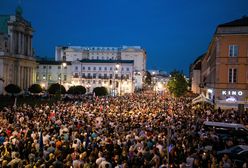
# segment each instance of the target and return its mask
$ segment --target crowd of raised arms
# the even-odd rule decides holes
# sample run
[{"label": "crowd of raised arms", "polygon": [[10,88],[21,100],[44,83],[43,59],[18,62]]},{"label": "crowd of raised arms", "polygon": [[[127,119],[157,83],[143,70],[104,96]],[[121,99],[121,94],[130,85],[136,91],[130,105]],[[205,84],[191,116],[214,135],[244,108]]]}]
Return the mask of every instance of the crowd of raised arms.
[{"label": "crowd of raised arms", "polygon": [[[215,151],[237,145],[236,139],[230,137],[223,140],[213,131],[207,131],[203,129],[203,121],[222,121],[247,125],[248,121],[248,116],[246,113],[240,114],[233,110],[215,110],[208,105],[192,107],[190,97],[174,98],[147,93],[142,93],[116,97],[106,97],[89,99],[85,98],[78,102],[72,101],[59,101],[51,105],[45,104],[32,107],[25,104],[14,109],[10,107],[6,107],[0,111],[0,167],[52,168],[153,168],[178,167],[186,167],[193,168],[197,167],[206,168],[217,168],[221,167],[228,168],[235,167],[234,161],[225,155],[219,160]],[[238,141],[239,144],[248,144],[246,141]],[[247,166],[247,161],[243,166]]]}]

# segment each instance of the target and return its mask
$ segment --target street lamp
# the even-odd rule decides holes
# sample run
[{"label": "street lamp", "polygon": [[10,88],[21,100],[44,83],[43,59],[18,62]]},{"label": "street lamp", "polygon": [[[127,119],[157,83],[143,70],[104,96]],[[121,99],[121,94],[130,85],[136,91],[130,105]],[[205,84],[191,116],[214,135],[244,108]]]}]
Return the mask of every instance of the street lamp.
[{"label": "street lamp", "polygon": [[89,83],[87,84],[86,85],[87,93],[89,93],[91,85]]},{"label": "street lamp", "polygon": [[[61,97],[62,91],[61,91],[62,77],[63,67],[65,69],[67,65],[66,62],[63,62],[61,68],[59,79],[60,81],[60,99]],[[65,79],[65,78],[64,77],[64,79]]]},{"label": "street lamp", "polygon": [[113,93],[115,97],[116,93],[116,81],[115,83],[116,73],[118,76],[118,70],[120,66],[118,63],[115,65],[114,78],[114,93]]}]

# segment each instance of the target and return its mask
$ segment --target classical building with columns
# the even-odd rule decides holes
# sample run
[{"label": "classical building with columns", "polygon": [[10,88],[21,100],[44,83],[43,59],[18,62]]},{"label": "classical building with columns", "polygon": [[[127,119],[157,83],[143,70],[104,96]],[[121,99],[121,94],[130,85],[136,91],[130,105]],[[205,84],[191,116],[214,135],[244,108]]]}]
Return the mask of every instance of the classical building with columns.
[{"label": "classical building with columns", "polygon": [[28,88],[32,84],[35,82],[36,68],[37,64],[33,52],[32,45],[33,29],[30,22],[29,22],[22,17],[22,8],[18,7],[15,15],[0,15],[0,94],[4,94],[4,87],[9,84],[15,84],[19,86],[24,90]]}]

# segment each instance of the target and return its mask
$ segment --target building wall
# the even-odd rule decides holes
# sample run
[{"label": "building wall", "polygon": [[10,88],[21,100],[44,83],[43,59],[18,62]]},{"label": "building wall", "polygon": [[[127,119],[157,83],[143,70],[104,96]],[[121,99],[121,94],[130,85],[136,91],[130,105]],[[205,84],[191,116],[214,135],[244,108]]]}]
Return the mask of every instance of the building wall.
[{"label": "building wall", "polygon": [[200,89],[199,85],[200,87],[201,71],[199,70],[193,70],[192,75],[192,79],[191,88],[193,93],[195,93],[200,94]]},{"label": "building wall", "polygon": [[32,44],[33,30],[31,24],[27,21],[20,15],[10,16],[8,21],[5,24],[8,31],[0,36],[0,42],[0,70],[0,76],[3,80],[0,86],[0,94],[5,94],[4,87],[9,84],[15,84],[21,87],[21,89],[26,90],[31,85],[35,82],[36,67],[36,63],[35,58],[33,53]]},{"label": "building wall", "polygon": [[[207,97],[215,100],[218,106],[233,105],[229,107],[237,107],[238,104],[242,103],[248,104],[247,100],[248,96],[248,44],[248,27],[243,27],[218,27],[210,45],[207,53],[202,60],[201,75],[201,82],[204,87],[202,90]],[[234,67],[237,71],[236,75],[237,75],[236,82],[229,82],[229,69]],[[230,50],[229,47],[231,45],[238,45],[238,55],[233,57],[229,55]]]},{"label": "building wall", "polygon": [[[92,92],[95,87],[103,86],[107,88],[109,92],[113,94],[113,91],[116,94],[132,93],[134,91],[133,76],[133,63],[120,63],[119,69],[116,69],[116,62],[106,63],[86,62],[74,61],[67,64],[66,69],[63,67],[61,62],[52,61],[51,63],[44,63],[40,62],[37,68],[37,81],[42,87],[46,89],[53,83],[61,83],[67,89],[72,86],[81,85],[87,88],[87,92]],[[60,82],[60,74],[63,74]],[[66,79],[65,81],[64,75],[66,75]],[[114,88],[114,83],[116,84]],[[117,77],[114,75],[118,75]]]},{"label": "building wall", "polygon": [[99,60],[133,60],[134,62],[134,76],[133,74],[135,84],[134,85],[136,89],[142,88],[143,86],[144,79],[146,68],[146,53],[144,49],[143,49],[139,46],[124,46],[119,48],[117,47],[95,47],[67,46],[65,47],[56,47],[56,53],[55,55],[56,61],[62,61],[63,56],[67,57],[66,58],[66,61],[72,61],[81,60],[79,55],[83,53],[82,59]]},{"label": "building wall", "polygon": [[56,83],[60,83],[64,85],[67,90],[69,87],[68,82],[69,84],[72,78],[71,67],[71,65],[66,65],[66,67],[63,67],[62,64],[55,64],[57,65],[49,64],[42,64],[44,63],[37,65],[37,77],[36,79],[37,81],[42,87],[47,89],[51,84]]}]

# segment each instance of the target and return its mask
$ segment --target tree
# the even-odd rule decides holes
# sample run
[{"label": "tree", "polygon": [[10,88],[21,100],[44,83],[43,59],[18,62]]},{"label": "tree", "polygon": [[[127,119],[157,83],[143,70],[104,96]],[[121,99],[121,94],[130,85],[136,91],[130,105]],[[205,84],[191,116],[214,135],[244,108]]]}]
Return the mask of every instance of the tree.
[{"label": "tree", "polygon": [[146,72],[145,84],[150,85],[151,85],[152,78],[150,73],[151,72],[147,71]]},{"label": "tree", "polygon": [[10,84],[5,87],[5,91],[13,96],[15,94],[17,94],[21,92],[21,88],[18,86],[14,84]]},{"label": "tree", "polygon": [[80,85],[76,86],[72,86],[68,89],[68,93],[71,94],[85,94],[86,92],[86,88]]},{"label": "tree", "polygon": [[64,86],[57,83],[54,83],[53,85],[52,83],[48,89],[49,94],[61,94],[59,93],[63,94],[66,93],[66,90]]},{"label": "tree", "polygon": [[85,94],[86,92],[86,88],[84,86],[78,85],[79,86],[75,86],[76,94]]},{"label": "tree", "polygon": [[97,87],[93,89],[93,93],[94,92],[96,96],[103,96],[108,95],[108,92],[106,87]]},{"label": "tree", "polygon": [[168,88],[169,90],[174,96],[179,97],[183,95],[187,92],[188,84],[182,72],[180,72],[176,70],[175,70],[171,73],[171,77],[168,83]]},{"label": "tree", "polygon": [[71,86],[68,90],[67,93],[70,94],[75,94],[75,86]]},{"label": "tree", "polygon": [[38,84],[34,84],[30,86],[28,90],[32,93],[37,94],[42,92],[42,89],[40,85]]}]

